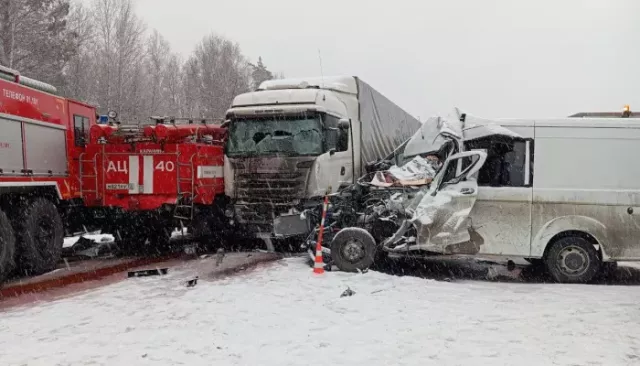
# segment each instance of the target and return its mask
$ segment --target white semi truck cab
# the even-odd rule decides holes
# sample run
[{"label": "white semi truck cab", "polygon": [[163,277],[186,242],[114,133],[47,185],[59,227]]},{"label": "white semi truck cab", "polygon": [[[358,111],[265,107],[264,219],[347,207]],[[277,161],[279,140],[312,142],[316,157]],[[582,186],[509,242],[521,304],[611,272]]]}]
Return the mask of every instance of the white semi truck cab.
[{"label": "white semi truck cab", "polygon": [[267,233],[276,236],[293,236],[306,233],[309,229],[300,219],[300,213],[305,204],[322,198],[327,192],[334,192],[343,186],[351,184],[363,173],[366,162],[382,158],[407,139],[419,128],[420,123],[357,77],[340,76],[297,79],[270,80],[261,84],[257,91],[236,96],[227,114],[229,137],[225,153],[225,192],[232,204],[226,215],[237,225],[241,225],[244,233]]}]

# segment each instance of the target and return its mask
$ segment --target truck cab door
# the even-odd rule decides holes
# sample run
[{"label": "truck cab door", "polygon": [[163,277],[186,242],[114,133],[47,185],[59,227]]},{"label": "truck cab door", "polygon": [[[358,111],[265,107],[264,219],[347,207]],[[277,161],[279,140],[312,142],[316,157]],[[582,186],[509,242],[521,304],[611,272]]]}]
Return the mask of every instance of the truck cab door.
[{"label": "truck cab door", "polygon": [[331,127],[326,132],[325,137],[325,141],[329,151],[318,157],[314,165],[312,184],[314,184],[313,190],[315,195],[322,195],[326,193],[327,188],[331,187],[331,192],[336,192],[342,187],[352,184],[354,179],[353,169],[354,159],[353,153],[354,149],[354,143],[358,143],[351,138],[353,132],[349,120],[343,119],[336,123],[337,127]]},{"label": "truck cab door", "polygon": [[[475,203],[478,192],[478,186],[476,181],[473,177],[481,168],[486,160],[487,154],[481,151],[469,151],[452,155],[447,159],[434,179],[430,188],[422,197],[413,210],[413,216],[411,220],[417,231],[416,244],[415,248],[441,254],[476,254],[484,240],[474,232],[469,215]],[[461,173],[456,173],[459,162],[465,166]]]}]

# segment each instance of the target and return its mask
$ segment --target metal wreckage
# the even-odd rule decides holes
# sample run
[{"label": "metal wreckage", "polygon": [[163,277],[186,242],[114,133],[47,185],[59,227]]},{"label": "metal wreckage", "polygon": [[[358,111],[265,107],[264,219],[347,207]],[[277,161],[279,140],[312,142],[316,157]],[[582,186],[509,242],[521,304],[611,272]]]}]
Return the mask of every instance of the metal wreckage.
[{"label": "metal wreckage", "polygon": [[[329,203],[325,218],[322,248],[325,267],[337,266],[340,270],[352,272],[365,270],[384,260],[390,255],[408,256],[449,255],[477,255],[485,240],[474,228],[470,215],[478,193],[477,175],[487,159],[486,145],[494,145],[505,140],[522,139],[517,133],[493,123],[468,123],[465,115],[456,109],[446,117],[432,117],[409,139],[399,146],[389,157],[366,165],[367,173],[355,183],[329,196]],[[303,244],[313,262],[323,208],[322,204],[302,212],[301,220],[310,219],[314,227]]]}]

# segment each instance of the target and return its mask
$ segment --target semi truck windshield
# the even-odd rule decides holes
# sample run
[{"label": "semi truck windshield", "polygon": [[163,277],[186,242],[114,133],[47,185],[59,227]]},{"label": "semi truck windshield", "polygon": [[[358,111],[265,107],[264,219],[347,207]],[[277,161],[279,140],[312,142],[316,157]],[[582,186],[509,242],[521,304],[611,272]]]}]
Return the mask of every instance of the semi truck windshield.
[{"label": "semi truck windshield", "polygon": [[233,120],[229,128],[229,139],[227,145],[227,156],[253,156],[268,155],[280,153],[293,156],[304,155],[319,155],[323,153],[323,131],[320,116],[316,115],[309,116],[279,117],[237,119]]}]

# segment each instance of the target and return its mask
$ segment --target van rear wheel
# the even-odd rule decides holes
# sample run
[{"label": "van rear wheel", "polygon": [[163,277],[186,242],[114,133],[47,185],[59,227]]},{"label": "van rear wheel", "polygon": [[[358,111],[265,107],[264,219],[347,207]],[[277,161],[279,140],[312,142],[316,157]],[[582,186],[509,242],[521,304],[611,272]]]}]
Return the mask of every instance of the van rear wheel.
[{"label": "van rear wheel", "polygon": [[548,271],[555,281],[563,283],[585,283],[591,281],[600,270],[601,262],[597,252],[593,245],[585,239],[578,236],[568,236],[560,239],[552,243],[545,257],[545,264]]}]

